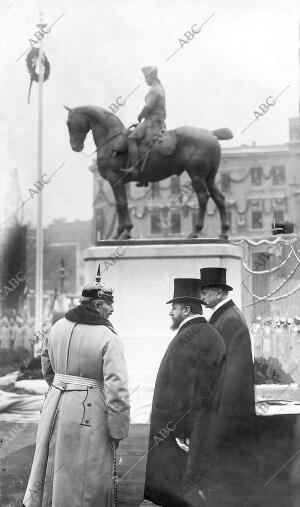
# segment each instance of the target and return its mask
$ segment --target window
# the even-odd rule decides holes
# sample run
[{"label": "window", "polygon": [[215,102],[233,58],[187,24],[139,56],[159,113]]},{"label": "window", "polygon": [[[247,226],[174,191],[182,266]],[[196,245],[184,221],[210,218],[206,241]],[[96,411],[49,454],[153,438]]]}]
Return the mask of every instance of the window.
[{"label": "window", "polygon": [[174,175],[171,178],[171,195],[177,195],[180,189],[180,181],[178,176]]},{"label": "window", "polygon": [[262,167],[253,167],[250,169],[251,181],[251,186],[260,186],[262,185],[263,169]]},{"label": "window", "polygon": [[96,241],[101,241],[99,240],[103,239],[104,227],[104,222],[105,224],[104,217],[104,213],[103,208],[99,208],[95,210],[95,225],[96,237]]},{"label": "window", "polygon": [[232,212],[228,210],[226,210],[227,217],[231,228],[232,225]]},{"label": "window", "polygon": [[151,214],[151,218],[150,229],[151,234],[155,235],[156,234],[161,234],[162,231],[161,216],[159,212],[156,212]]},{"label": "window", "polygon": [[197,211],[193,211],[192,216],[192,230],[194,231],[199,218],[199,212]]},{"label": "window", "polygon": [[283,222],[284,220],[284,210],[282,209],[275,209],[273,213],[273,220],[276,222]]},{"label": "window", "polygon": [[171,226],[170,230],[171,234],[177,234],[181,232],[181,217],[180,213],[171,213]]},{"label": "window", "polygon": [[231,179],[229,174],[224,173],[222,174],[221,175],[221,191],[225,193],[230,191],[231,189]]},{"label": "window", "polygon": [[272,184],[273,185],[281,185],[285,184],[286,180],[286,170],[284,166],[274,166],[271,168]]},{"label": "window", "polygon": [[263,227],[263,215],[262,211],[253,211],[252,214],[252,229],[262,229]]},{"label": "window", "polygon": [[268,252],[264,252],[263,251],[259,252],[253,252],[252,255],[252,268],[256,271],[263,271],[267,269],[267,265],[269,260],[269,256]]}]

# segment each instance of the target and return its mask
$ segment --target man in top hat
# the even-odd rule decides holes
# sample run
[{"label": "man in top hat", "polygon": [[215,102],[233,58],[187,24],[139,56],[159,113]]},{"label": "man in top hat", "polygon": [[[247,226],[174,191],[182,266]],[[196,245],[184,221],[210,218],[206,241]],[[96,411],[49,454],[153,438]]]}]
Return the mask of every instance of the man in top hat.
[{"label": "man in top hat", "polygon": [[144,499],[165,507],[186,507],[204,505],[206,484],[205,475],[212,464],[213,456],[213,439],[210,430],[218,407],[219,395],[217,391],[217,384],[224,360],[225,346],[220,334],[202,317],[202,302],[200,298],[200,280],[191,278],[179,278],[174,280],[174,296],[166,303],[172,305],[170,312],[172,323],[171,329],[178,332],[169,345],[160,365],[156,381],[153,400],[145,482]]},{"label": "man in top hat", "polygon": [[112,507],[114,498],[112,481],[114,450],[120,441],[128,435],[129,417],[127,373],[122,344],[108,318],[113,311],[113,290],[101,284],[99,267],[96,281],[84,287],[79,305],[66,313],[64,317],[54,324],[44,345],[41,358],[43,375],[50,386],[43,407],[37,435],[36,448],[30,476],[23,502],[26,507],[46,506],[59,507],[73,507],[81,505],[88,507]]},{"label": "man in top hat", "polygon": [[255,412],[254,373],[250,335],[244,316],[229,297],[229,293],[234,289],[226,283],[226,268],[204,268],[200,270],[201,288],[201,296],[206,305],[213,310],[209,322],[221,335],[226,345],[226,356],[225,367],[222,373],[222,396],[219,411],[218,445],[220,477],[219,481],[220,491],[220,506],[225,507],[241,507],[249,498],[249,489],[253,480],[253,471],[256,465],[254,447]]},{"label": "man in top hat", "polygon": [[[145,98],[145,105],[138,117],[139,124],[129,136],[128,139],[128,147],[131,166],[126,170],[126,174],[131,174],[133,179],[139,179],[141,175],[138,167],[139,155],[137,143],[141,139],[145,138],[148,145],[152,143],[155,135],[160,135],[162,130],[166,129],[165,122],[166,115],[165,102],[165,94],[164,89],[158,77],[157,67],[148,66],[141,69],[145,77],[146,84],[151,88]],[[139,186],[141,186],[145,183],[140,183]]]}]

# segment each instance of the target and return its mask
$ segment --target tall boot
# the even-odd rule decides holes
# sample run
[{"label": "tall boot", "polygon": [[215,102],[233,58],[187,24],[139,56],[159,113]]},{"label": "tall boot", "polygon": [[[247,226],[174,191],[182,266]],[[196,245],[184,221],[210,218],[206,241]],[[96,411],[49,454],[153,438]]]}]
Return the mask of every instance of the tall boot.
[{"label": "tall boot", "polygon": [[128,144],[129,160],[131,165],[128,169],[123,169],[124,174],[131,176],[131,180],[139,179],[140,175],[140,172],[137,166],[138,162],[139,154],[139,152],[136,141],[137,140],[128,138]]}]

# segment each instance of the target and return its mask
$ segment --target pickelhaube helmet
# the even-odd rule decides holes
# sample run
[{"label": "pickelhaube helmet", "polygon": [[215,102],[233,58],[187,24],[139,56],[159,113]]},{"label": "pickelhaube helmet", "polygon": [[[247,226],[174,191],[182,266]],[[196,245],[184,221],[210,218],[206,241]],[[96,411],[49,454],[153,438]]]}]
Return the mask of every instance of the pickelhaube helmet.
[{"label": "pickelhaube helmet", "polygon": [[100,268],[100,264],[99,264],[97,273],[95,281],[88,284],[83,288],[81,297],[80,302],[86,302],[94,300],[104,301],[108,304],[112,304],[114,302],[113,293],[113,289],[104,285],[101,281]]}]

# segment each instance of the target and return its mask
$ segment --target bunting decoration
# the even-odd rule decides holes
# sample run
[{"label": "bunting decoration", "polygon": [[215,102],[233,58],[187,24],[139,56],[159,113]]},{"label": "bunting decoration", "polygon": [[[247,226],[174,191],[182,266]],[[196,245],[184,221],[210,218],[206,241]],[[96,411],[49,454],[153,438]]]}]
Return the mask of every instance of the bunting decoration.
[{"label": "bunting decoration", "polygon": [[[26,61],[27,69],[30,75],[30,82],[28,96],[28,103],[30,103],[30,97],[31,89],[33,81],[37,82],[39,81],[38,64],[39,52],[39,48],[34,48],[27,54]],[[44,72],[43,81],[47,81],[49,77],[50,73],[50,64],[44,52],[42,56],[42,61],[44,68]]]}]

